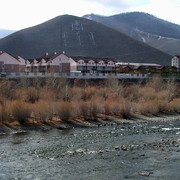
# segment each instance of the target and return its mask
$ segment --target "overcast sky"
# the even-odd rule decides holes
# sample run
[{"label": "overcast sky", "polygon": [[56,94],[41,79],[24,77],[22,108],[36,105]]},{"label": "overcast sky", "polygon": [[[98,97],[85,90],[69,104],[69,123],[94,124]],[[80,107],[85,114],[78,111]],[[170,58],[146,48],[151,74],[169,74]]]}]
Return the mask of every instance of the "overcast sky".
[{"label": "overcast sky", "polygon": [[66,14],[78,16],[83,16],[83,15],[92,13],[102,15],[111,15],[118,14],[124,12],[140,11],[149,13],[158,17],[180,25],[180,0],[0,0],[0,29],[7,29],[18,30],[36,25],[55,17],[61,15]]}]

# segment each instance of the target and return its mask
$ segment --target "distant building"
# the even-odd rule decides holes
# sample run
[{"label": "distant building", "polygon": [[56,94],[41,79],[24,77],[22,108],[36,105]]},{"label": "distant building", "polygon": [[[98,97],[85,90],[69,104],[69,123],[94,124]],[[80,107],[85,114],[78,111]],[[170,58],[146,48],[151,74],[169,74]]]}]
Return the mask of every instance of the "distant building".
[{"label": "distant building", "polygon": [[18,73],[24,70],[25,70],[25,65],[26,67],[25,61],[22,57],[18,56],[19,57],[15,57],[6,52],[2,51],[0,51],[0,71],[1,75],[3,73]]},{"label": "distant building", "polygon": [[177,55],[173,57],[171,61],[171,66],[176,66],[174,67],[180,68],[180,55]]},{"label": "distant building", "polygon": [[26,62],[26,72],[29,73],[44,73],[42,74],[49,73],[63,73],[70,72],[70,64],[69,57],[62,53],[58,53],[50,54],[50,56],[47,52],[45,55],[39,56],[33,59],[28,59]]},{"label": "distant building", "polygon": [[83,73],[93,73],[91,72],[100,73],[115,73],[116,71],[116,65],[114,60],[110,58],[103,58],[85,57],[69,57],[70,62],[71,66],[71,71],[79,71]]}]

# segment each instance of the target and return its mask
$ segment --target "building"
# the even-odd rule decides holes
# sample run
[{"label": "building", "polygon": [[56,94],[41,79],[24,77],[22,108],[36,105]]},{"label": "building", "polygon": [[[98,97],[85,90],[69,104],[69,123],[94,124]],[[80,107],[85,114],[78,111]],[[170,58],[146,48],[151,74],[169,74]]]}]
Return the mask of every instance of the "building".
[{"label": "building", "polygon": [[173,57],[171,61],[171,66],[176,66],[174,67],[180,68],[180,55],[177,55]]},{"label": "building", "polygon": [[24,70],[25,70],[26,64],[25,60],[21,57],[19,56],[15,57],[6,52],[2,51],[0,51],[0,73],[2,74],[15,73],[19,73]]},{"label": "building", "polygon": [[19,72],[22,73],[26,71],[26,60],[20,56],[16,56],[15,58],[19,61]]},{"label": "building", "polygon": [[70,72],[70,64],[69,57],[62,53],[58,53],[50,54],[50,56],[47,52],[45,55],[39,56],[33,59],[28,59],[26,62],[26,72],[29,73],[40,73],[44,74],[49,73],[63,73]]},{"label": "building", "polygon": [[74,71],[79,71],[83,73],[115,73],[116,71],[116,65],[114,60],[110,58],[103,58],[85,57],[69,57],[70,62],[71,66],[71,72]]},{"label": "building", "polygon": [[117,72],[122,73],[141,73],[143,74],[148,73],[152,73],[156,72],[157,69],[162,67],[162,66],[158,64],[146,63],[133,63],[121,62],[117,62],[116,65]]}]

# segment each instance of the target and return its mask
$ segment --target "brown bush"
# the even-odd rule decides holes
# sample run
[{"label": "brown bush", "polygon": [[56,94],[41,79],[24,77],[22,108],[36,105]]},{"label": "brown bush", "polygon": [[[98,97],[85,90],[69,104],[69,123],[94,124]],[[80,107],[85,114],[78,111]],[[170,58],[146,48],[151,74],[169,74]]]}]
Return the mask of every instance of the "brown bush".
[{"label": "brown bush", "polygon": [[159,111],[157,101],[153,100],[154,101],[150,100],[145,100],[147,101],[142,101],[134,104],[134,111],[140,113],[138,114],[147,115],[154,115],[158,113]]},{"label": "brown bush", "polygon": [[124,118],[129,118],[131,115],[131,106],[130,102],[129,102],[126,100],[124,100],[124,101],[120,103],[120,115]]},{"label": "brown bush", "polygon": [[152,100],[156,99],[157,95],[156,97],[156,93],[154,89],[154,88],[146,86],[145,87],[139,88],[139,95],[141,99],[148,100]]},{"label": "brown bush", "polygon": [[92,97],[96,94],[96,90],[97,91],[95,87],[88,87],[85,89],[83,89],[82,93],[81,91],[82,95],[81,93],[81,98],[83,101],[87,101],[92,99]]},{"label": "brown bush", "polygon": [[80,112],[81,116],[85,119],[83,120],[88,120],[90,115],[90,110],[89,103],[87,102],[81,101],[80,104],[79,108],[80,106]]},{"label": "brown bush", "polygon": [[49,89],[47,89],[43,87],[40,91],[39,94],[39,98],[40,100],[49,101],[55,101],[56,99],[56,94],[53,90]]},{"label": "brown bush", "polygon": [[25,101],[32,103],[34,103],[39,100],[39,94],[38,89],[37,91],[35,87],[30,87],[26,89],[28,90],[25,91],[26,95],[25,97]]},{"label": "brown bush", "polygon": [[55,113],[55,111],[52,103],[44,101],[45,100],[41,100],[37,102],[34,107],[34,114],[36,119],[40,119],[43,123],[44,122],[48,119],[50,119],[50,120],[54,117]]},{"label": "brown bush", "polygon": [[171,110],[175,112],[180,112],[180,99],[173,99],[175,100],[171,101],[170,106]]},{"label": "brown bush", "polygon": [[26,122],[28,119],[29,118],[30,118],[32,111],[32,110],[29,104],[24,102],[20,100],[15,100],[17,101],[13,101],[11,107],[11,111],[14,118],[16,120],[22,124]]},{"label": "brown bush", "polygon": [[127,87],[122,90],[122,94],[123,98],[125,98],[131,101],[135,101],[140,97],[139,90],[141,88],[136,85],[132,85],[128,87]]},{"label": "brown bush", "polygon": [[170,111],[170,105],[167,99],[160,99],[157,101],[158,111],[160,113],[165,113]]},{"label": "brown bush", "polygon": [[63,121],[68,122],[71,117],[72,111],[72,106],[70,102],[67,102],[61,101],[57,103],[57,111],[59,118]]},{"label": "brown bush", "polygon": [[97,99],[93,101],[91,100],[89,103],[88,101],[89,105],[89,111],[91,118],[91,119],[96,120],[99,114],[103,113],[104,110],[102,104],[103,101],[102,100],[100,104],[100,101]]},{"label": "brown bush", "polygon": [[10,110],[11,105],[10,101],[4,100],[0,103],[0,121],[1,123],[9,121],[11,119],[11,115]]},{"label": "brown bush", "polygon": [[153,76],[152,79],[150,79],[148,83],[147,82],[146,86],[151,87],[157,92],[160,91],[164,90],[166,87],[166,86],[165,82],[164,82],[162,77],[158,76]]}]

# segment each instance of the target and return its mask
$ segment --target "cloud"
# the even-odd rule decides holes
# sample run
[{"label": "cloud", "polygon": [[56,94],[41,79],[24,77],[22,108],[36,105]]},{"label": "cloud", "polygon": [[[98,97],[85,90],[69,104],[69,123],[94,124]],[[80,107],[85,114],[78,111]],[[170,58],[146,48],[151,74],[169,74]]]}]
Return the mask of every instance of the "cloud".
[{"label": "cloud", "polygon": [[115,10],[115,11],[119,9],[120,10],[129,8],[131,6],[124,0],[84,0],[88,2],[93,2],[102,6],[107,9],[110,8],[113,10]]},{"label": "cloud", "polygon": [[133,7],[128,9],[128,11],[140,11],[149,13],[158,17],[165,20],[175,23],[180,24],[180,12],[179,14],[180,1],[178,0],[150,0],[147,4],[141,5],[137,7]]},{"label": "cloud", "polygon": [[124,10],[134,7],[138,7],[138,6],[146,4],[150,2],[150,0],[86,0],[84,1],[91,2],[95,2],[102,5],[103,6],[107,8],[113,8],[115,10]]},{"label": "cloud", "polygon": [[93,13],[103,15],[109,15],[118,14],[123,12],[140,11],[147,12],[163,19],[180,24],[180,15],[179,11],[180,5],[180,0],[73,0],[75,1],[69,0],[1,0],[1,6],[0,15],[1,19],[0,28],[16,29],[20,29],[42,23],[43,22],[62,14],[68,14],[78,16],[82,16],[85,14]]}]

